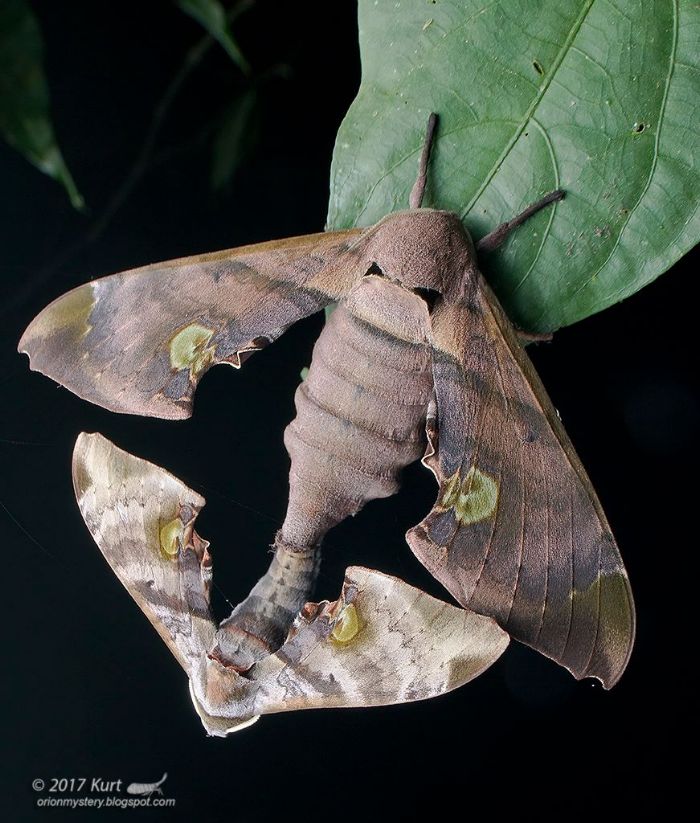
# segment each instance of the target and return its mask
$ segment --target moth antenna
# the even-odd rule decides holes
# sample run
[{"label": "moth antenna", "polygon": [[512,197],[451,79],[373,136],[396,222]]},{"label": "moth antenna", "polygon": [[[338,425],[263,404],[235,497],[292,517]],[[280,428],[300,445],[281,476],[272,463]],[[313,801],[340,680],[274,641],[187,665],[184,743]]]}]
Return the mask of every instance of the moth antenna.
[{"label": "moth antenna", "polygon": [[438,118],[437,113],[431,113],[428,120],[425,138],[419,163],[419,169],[417,178],[409,197],[409,205],[411,209],[416,209],[421,207],[422,202],[425,191],[427,179],[427,168],[432,147]]},{"label": "moth antenna", "polygon": [[487,252],[496,249],[505,239],[510,231],[523,223],[541,209],[552,203],[563,199],[566,191],[558,189],[548,194],[527,208],[515,217],[510,220],[503,223],[476,243],[476,251],[483,251]]}]

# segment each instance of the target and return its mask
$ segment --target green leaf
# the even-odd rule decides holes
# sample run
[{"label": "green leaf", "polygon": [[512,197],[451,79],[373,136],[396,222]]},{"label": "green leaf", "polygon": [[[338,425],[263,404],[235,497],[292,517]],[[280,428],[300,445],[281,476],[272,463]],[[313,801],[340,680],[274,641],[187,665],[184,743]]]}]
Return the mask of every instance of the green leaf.
[{"label": "green leaf", "polygon": [[457,0],[360,1],[359,23],[363,74],[361,87],[339,131],[334,153],[328,227],[368,226],[390,211],[407,208],[429,111],[439,113],[438,139],[431,162],[426,205],[457,211],[477,239],[548,191],[560,187],[567,191],[566,199],[527,222],[498,251],[482,256],[480,263],[513,320],[525,329],[545,332],[576,321],[630,295],[661,274],[697,242],[700,233],[698,155],[700,5],[689,0]]},{"label": "green leaf", "polygon": [[82,209],[84,204],[58,147],[49,115],[49,95],[42,64],[43,51],[41,34],[35,17],[25,0],[4,0],[0,5],[0,131],[8,143],[24,155],[31,163],[63,185],[75,209]]},{"label": "green leaf", "polygon": [[231,59],[247,77],[250,73],[250,66],[237,43],[231,32],[226,12],[222,4],[216,0],[177,0],[178,7],[197,21],[222,47]]}]

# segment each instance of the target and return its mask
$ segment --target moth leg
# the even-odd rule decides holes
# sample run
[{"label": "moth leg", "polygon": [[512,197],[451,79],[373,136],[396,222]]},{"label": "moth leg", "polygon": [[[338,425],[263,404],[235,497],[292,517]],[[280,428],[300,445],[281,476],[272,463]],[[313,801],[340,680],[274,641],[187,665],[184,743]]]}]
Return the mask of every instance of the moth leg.
[{"label": "moth leg", "polygon": [[563,190],[558,189],[548,194],[527,208],[515,217],[510,220],[503,223],[476,243],[477,251],[489,252],[500,246],[510,232],[510,231],[519,226],[532,216],[545,207],[564,198],[565,194]]},{"label": "moth leg", "polygon": [[286,542],[279,531],[276,536],[273,547],[274,555],[268,570],[253,588],[247,598],[234,608],[230,616],[221,623],[215,637],[215,645],[211,654],[225,665],[242,672],[248,671],[255,663],[279,649],[285,641],[289,630],[298,613],[309,599],[320,565],[320,545],[302,547]]}]

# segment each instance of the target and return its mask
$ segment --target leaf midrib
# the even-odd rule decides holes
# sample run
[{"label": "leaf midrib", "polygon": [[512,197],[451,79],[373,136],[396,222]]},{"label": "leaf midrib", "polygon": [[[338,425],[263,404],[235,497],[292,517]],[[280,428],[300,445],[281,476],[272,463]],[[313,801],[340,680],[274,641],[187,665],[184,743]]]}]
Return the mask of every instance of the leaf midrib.
[{"label": "leaf midrib", "polygon": [[573,25],[553,63],[551,70],[525,112],[523,119],[514,132],[511,138],[485,177],[481,185],[460,215],[462,220],[464,219],[491,181],[499,169],[524,130],[551,84],[560,66],[568,52],[576,36],[580,30],[595,1],[596,0],[586,0],[584,7]]}]

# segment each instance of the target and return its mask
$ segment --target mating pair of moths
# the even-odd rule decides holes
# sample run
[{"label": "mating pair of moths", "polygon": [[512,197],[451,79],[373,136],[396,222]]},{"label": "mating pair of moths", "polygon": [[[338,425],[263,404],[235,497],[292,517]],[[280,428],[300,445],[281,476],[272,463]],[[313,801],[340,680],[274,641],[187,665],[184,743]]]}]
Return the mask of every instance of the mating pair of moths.
[{"label": "mating pair of moths", "polygon": [[[600,503],[515,330],[477,268],[475,247],[455,213],[421,207],[436,117],[431,118],[408,211],[388,215],[371,228],[322,233],[162,263],[96,280],[59,297],[32,322],[19,343],[35,367],[86,399],[112,410],[172,419],[187,418],[198,379],[213,365],[224,362],[237,367],[252,353],[278,338],[290,325],[334,302],[338,303],[317,340],[308,374],[296,392],[296,417],[284,433],[291,460],[289,503],[269,570],[218,628],[210,612],[211,557],[193,524],[205,500],[162,469],[123,452],[98,434],[80,434],[74,451],[73,482],[83,518],[110,565],[186,671],[194,704],[209,734],[223,735],[271,712],[318,707],[379,705],[433,697],[467,682],[496,661],[512,636],[567,667],[578,678],[593,676],[612,687],[625,668],[634,638],[634,608],[626,572]],[[321,543],[327,531],[371,500],[395,494],[401,469],[421,457],[439,483],[438,499],[426,518],[405,535],[411,550],[463,608],[445,604],[399,580],[365,568],[349,567],[340,598],[333,602],[307,603],[319,567]],[[556,191],[483,239],[476,248],[489,251],[531,214],[563,196]]]}]

